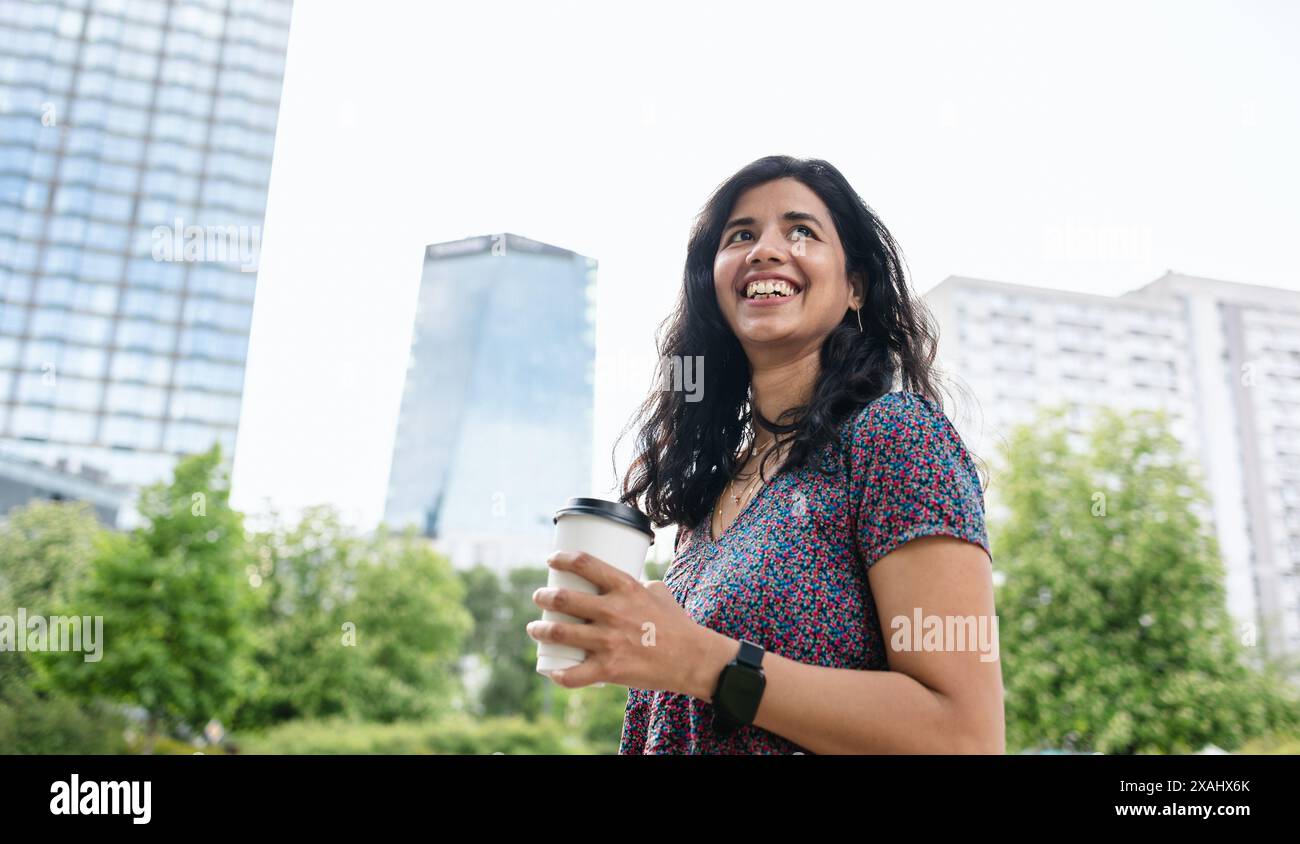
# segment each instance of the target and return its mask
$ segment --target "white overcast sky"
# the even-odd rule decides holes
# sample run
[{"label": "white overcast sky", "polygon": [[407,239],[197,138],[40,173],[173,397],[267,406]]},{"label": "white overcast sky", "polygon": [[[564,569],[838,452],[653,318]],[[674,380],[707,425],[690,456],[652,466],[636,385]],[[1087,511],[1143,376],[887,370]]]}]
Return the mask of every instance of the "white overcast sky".
[{"label": "white overcast sky", "polygon": [[[448,3],[298,0],[295,4],[270,188],[234,475],[233,503],[250,512],[332,503],[361,528],[381,519],[424,244],[507,230],[599,259],[594,478],[589,494],[611,494],[610,446],[649,384],[656,331],[680,284],[688,228],[711,189],[741,166],[769,153],[825,158],[840,169],[900,241],[918,294],[953,274],[1106,294],[1121,294],[1169,270],[1299,290],[1300,150],[1300,4],[1281,2],[892,2],[709,2],[628,4],[605,2]],[[1105,249],[1088,247],[1089,234],[1112,239]]]}]

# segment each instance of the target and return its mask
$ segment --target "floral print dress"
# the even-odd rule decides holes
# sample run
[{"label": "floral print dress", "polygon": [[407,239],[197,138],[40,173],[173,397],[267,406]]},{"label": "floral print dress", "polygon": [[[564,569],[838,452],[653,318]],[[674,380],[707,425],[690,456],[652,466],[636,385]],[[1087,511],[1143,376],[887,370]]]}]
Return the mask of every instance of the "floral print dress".
[{"label": "floral print dress", "polygon": [[[663,577],[666,586],[695,621],[732,638],[753,640],[767,651],[801,663],[864,670],[888,670],[884,637],[866,573],[875,562],[911,539],[943,534],[975,543],[989,553],[982,492],[973,461],[946,415],[933,401],[911,391],[889,392],[868,404],[842,426],[839,438],[799,470],[780,474],[763,484],[727,529],[714,541],[709,518],[692,530],[680,526],[673,560]],[[752,724],[721,740],[712,735],[712,704],[686,694],[629,688],[619,754],[774,754],[811,753],[807,749]]]}]

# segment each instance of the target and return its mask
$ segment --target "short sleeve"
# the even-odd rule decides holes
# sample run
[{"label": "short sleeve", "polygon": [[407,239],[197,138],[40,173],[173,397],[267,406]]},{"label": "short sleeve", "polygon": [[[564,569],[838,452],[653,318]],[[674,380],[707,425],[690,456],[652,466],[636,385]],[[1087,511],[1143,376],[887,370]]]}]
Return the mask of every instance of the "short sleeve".
[{"label": "short sleeve", "polygon": [[618,755],[642,755],[646,743],[650,709],[650,698],[653,692],[629,687],[625,713],[625,718],[618,751]]},{"label": "short sleeve", "polygon": [[852,501],[856,502],[855,537],[860,558],[868,568],[906,542],[923,536],[946,535],[977,544],[991,555],[986,528],[983,497],[976,468],[959,435],[940,407],[928,398],[909,391],[888,393],[864,408],[854,419],[852,431]]}]

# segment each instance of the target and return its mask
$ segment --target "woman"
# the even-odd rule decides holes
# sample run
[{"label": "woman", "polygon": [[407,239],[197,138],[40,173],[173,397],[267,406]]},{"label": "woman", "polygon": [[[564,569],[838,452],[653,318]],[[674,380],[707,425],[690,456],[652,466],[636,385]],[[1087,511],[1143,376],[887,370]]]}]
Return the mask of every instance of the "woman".
[{"label": "woman", "polygon": [[660,352],[665,360],[703,363],[702,387],[690,393],[669,389],[653,392],[640,410],[639,455],[624,479],[621,502],[640,507],[657,526],[678,525],[674,559],[661,582],[641,582],[589,555],[556,553],[547,562],[594,581],[601,594],[539,589],[534,603],[590,620],[585,624],[532,622],[530,637],[583,647],[589,658],[551,679],[568,689],[606,681],[630,687],[619,753],[1003,753],[1005,730],[989,550],[979,478],[959,436],[941,409],[931,380],[935,341],[921,305],[911,301],[898,251],[889,233],[833,165],[773,155],[749,164],[717,189],[696,222],[689,244],[683,287]]}]

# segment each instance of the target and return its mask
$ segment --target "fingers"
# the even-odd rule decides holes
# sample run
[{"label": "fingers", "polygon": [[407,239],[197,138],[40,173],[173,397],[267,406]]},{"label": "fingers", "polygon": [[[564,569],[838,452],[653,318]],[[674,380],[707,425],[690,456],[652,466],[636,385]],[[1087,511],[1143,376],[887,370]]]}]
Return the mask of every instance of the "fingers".
[{"label": "fingers", "polygon": [[584,552],[556,551],[548,557],[547,562],[550,567],[574,573],[595,585],[600,593],[605,593],[640,583],[637,579],[602,560]]},{"label": "fingers", "polygon": [[550,642],[579,648],[589,652],[603,650],[610,646],[605,633],[592,625],[566,622],[550,622],[541,620],[530,622],[526,627],[527,635],[539,642]]},{"label": "fingers", "polygon": [[550,680],[566,688],[576,688],[597,683],[603,683],[604,679],[601,675],[601,669],[595,660],[589,658],[579,665],[559,671],[550,673]]},{"label": "fingers", "polygon": [[539,607],[590,620],[604,620],[607,615],[603,608],[602,597],[570,589],[543,587],[536,590],[532,597],[533,602]]}]

